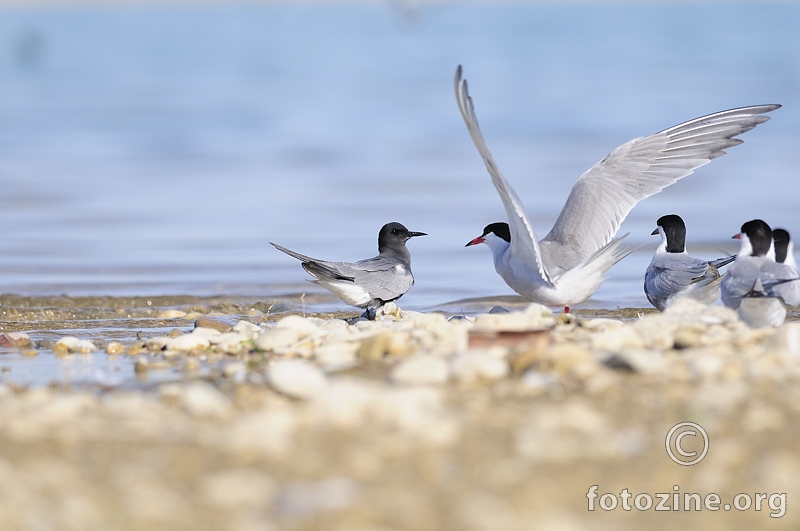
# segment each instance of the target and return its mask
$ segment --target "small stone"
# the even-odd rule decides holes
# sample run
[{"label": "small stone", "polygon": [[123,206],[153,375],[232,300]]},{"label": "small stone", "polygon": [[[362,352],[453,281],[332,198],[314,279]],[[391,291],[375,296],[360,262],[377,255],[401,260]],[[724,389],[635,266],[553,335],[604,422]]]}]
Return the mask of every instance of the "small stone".
[{"label": "small stone", "polygon": [[216,330],[221,333],[226,332],[231,329],[232,325],[229,323],[221,320],[209,318],[204,316],[200,316],[195,321],[195,328],[210,328]]},{"label": "small stone", "polygon": [[297,359],[276,360],[267,367],[266,375],[270,385],[279,392],[295,398],[305,399],[313,397],[323,392],[327,386],[327,379],[323,372],[315,365],[305,360]]},{"label": "small stone", "polygon": [[38,355],[38,351],[34,349],[26,349],[21,351],[21,355],[28,357],[34,357]]},{"label": "small stone", "polygon": [[172,338],[177,337],[181,335],[182,335],[182,331],[176,328],[175,328],[166,334],[166,336]]},{"label": "small stone", "polygon": [[622,327],[608,328],[593,337],[592,345],[595,350],[606,351],[616,353],[620,352],[626,349],[641,349],[645,346],[642,338],[632,326],[624,326]]},{"label": "small stone", "polygon": [[126,352],[126,346],[120,342],[116,341],[112,341],[108,343],[106,348],[106,352],[111,355],[120,354]]},{"label": "small stone", "polygon": [[164,349],[171,343],[172,339],[168,337],[164,336],[159,337],[151,338],[144,343],[148,350],[153,351],[160,351]]},{"label": "small stone", "polygon": [[78,343],[79,339],[75,337],[71,336],[65,336],[58,340],[52,349],[55,354],[65,354],[69,352],[71,347]]},{"label": "small stone", "polygon": [[0,333],[0,347],[21,348],[27,347],[31,345],[31,340],[27,333],[23,332],[9,332],[7,333]]},{"label": "small stone", "polygon": [[617,319],[603,318],[594,318],[579,321],[581,327],[593,331],[601,331],[610,328],[614,328],[624,325],[623,321]]},{"label": "small stone", "polygon": [[445,383],[449,377],[449,368],[446,360],[433,356],[415,356],[402,361],[392,370],[390,378],[395,383],[410,385],[433,385]]},{"label": "small stone", "polygon": [[166,310],[161,312],[157,317],[161,319],[168,319],[183,318],[188,314],[186,312],[179,310],[171,309],[173,310]]},{"label": "small stone", "polygon": [[478,315],[475,320],[475,330],[486,331],[523,331],[542,330],[553,327],[556,321],[551,310],[545,306],[535,303],[531,303],[523,312],[515,312]]},{"label": "small stone", "polygon": [[393,302],[389,302],[384,305],[376,311],[375,318],[377,320],[383,320],[384,317],[388,317],[394,320],[400,320],[402,317],[400,308]]},{"label": "small stone", "polygon": [[223,367],[222,373],[224,377],[229,378],[234,378],[238,376],[243,376],[247,371],[245,364],[240,362],[234,363],[229,363]]},{"label": "small stone", "polygon": [[195,381],[185,386],[179,397],[179,402],[184,409],[192,415],[197,417],[220,418],[225,416],[231,412],[232,406],[230,399],[211,384],[200,381]]},{"label": "small stone", "polygon": [[279,320],[275,325],[275,329],[288,329],[294,331],[298,336],[300,340],[318,331],[318,326],[310,319],[301,317],[297,315],[289,315]]},{"label": "small stone", "polygon": [[95,344],[88,340],[78,340],[70,343],[68,349],[70,353],[79,353],[83,354],[90,353],[94,352],[98,350]]},{"label": "small stone", "polygon": [[210,342],[208,338],[200,334],[193,333],[183,335],[169,340],[167,347],[172,350],[186,351],[206,348],[210,346]]},{"label": "small stone", "polygon": [[144,373],[148,371],[149,367],[149,361],[145,356],[141,356],[137,358],[137,359],[134,365],[134,371],[137,373]]},{"label": "small stone", "polygon": [[212,339],[212,344],[216,344],[217,349],[227,354],[236,355],[246,350],[242,343],[248,341],[248,337],[237,332],[228,332],[216,337]]},{"label": "small stone", "polygon": [[509,374],[509,365],[507,360],[476,352],[474,353],[468,353],[456,356],[451,362],[452,372],[456,379],[463,382],[470,383],[480,380],[494,381],[504,378]]},{"label": "small stone", "polygon": [[644,374],[657,374],[666,370],[668,366],[661,352],[656,350],[640,350],[630,349],[618,353],[605,360],[604,363],[611,368],[626,370],[630,370]]},{"label": "small stone", "polygon": [[392,332],[384,332],[366,338],[361,341],[357,354],[359,359],[370,361],[376,361],[381,360],[388,350],[392,339]]},{"label": "small stone", "polygon": [[254,339],[265,330],[262,327],[244,320],[240,320],[232,329],[233,332],[237,332],[246,336],[250,339]]},{"label": "small stone", "polygon": [[336,342],[322,345],[314,349],[314,357],[323,369],[328,372],[342,370],[350,368],[358,364],[356,352],[359,348],[359,344],[354,342]]},{"label": "small stone", "polygon": [[257,337],[255,344],[259,350],[270,352],[281,348],[285,348],[294,344],[300,340],[300,336],[298,332],[292,329],[286,328],[279,328],[275,327],[262,333]]}]

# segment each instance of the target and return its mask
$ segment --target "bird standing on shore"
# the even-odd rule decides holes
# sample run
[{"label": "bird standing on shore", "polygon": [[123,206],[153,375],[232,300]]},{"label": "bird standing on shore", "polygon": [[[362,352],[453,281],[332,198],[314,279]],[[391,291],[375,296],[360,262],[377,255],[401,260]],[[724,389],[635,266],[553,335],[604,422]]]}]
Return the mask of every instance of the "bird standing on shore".
[{"label": "bird standing on shore", "polygon": [[488,224],[480,236],[470,241],[467,246],[485,243],[491,247],[496,271],[513,290],[529,300],[551,306],[568,308],[586,300],[599,288],[607,271],[633,250],[620,247],[623,237],[615,237],[622,221],[637,203],[690,174],[697,168],[725,154],[725,149],[743,143],[735,137],[768,120],[763,114],[777,109],[781,105],[763,105],[729,110],[694,119],[650,136],[632,140],[617,148],[581,176],[574,185],[554,227],[542,240],[538,239],[522,203],[509,183],[502,175],[481,133],[460,65],[455,74],[456,100],[463,119],[505,208],[508,221]]},{"label": "bird standing on shore", "polygon": [[782,325],[786,316],[786,304],[794,306],[800,303],[800,284],[797,272],[789,266],[775,261],[772,230],[764,221],[756,219],[743,224],[740,232],[733,237],[741,240],[740,250],[733,265],[729,267],[721,285],[721,297],[724,305],[736,310],[742,320],[752,327],[776,327]]},{"label": "bird standing on shore", "polygon": [[376,310],[388,302],[397,300],[409,290],[414,283],[414,279],[411,269],[411,256],[405,244],[412,237],[425,236],[425,233],[410,231],[400,223],[392,222],[383,226],[379,232],[378,241],[379,254],[375,257],[353,263],[324,261],[306,256],[270,242],[278,250],[301,261],[304,269],[316,279],[309,281],[319,285],[336,295],[349,305],[365,309],[364,317],[374,321]]},{"label": "bird standing on shore", "polygon": [[686,227],[683,219],[679,215],[672,214],[660,217],[657,221],[657,227],[650,235],[661,234],[662,242],[656,250],[645,274],[644,291],[651,304],[662,311],[677,298],[691,298],[706,304],[714,304],[720,296],[720,285],[722,277],[717,269],[734,261],[736,256],[725,257],[712,261],[708,261],[692,257],[685,250]]}]

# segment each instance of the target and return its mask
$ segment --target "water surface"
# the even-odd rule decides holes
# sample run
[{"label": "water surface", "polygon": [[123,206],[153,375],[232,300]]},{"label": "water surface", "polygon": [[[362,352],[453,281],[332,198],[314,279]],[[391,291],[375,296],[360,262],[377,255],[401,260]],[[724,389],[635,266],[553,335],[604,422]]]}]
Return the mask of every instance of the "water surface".
[{"label": "water surface", "polygon": [[271,240],[309,255],[349,261],[375,255],[378,227],[393,219],[431,235],[410,242],[417,285],[401,300],[405,308],[427,309],[460,299],[512,293],[493,270],[488,248],[463,248],[487,223],[503,219],[502,207],[453,102],[452,78],[456,65],[463,64],[483,130],[501,168],[525,202],[540,237],[550,229],[575,179],[619,144],[703,114],[747,104],[783,103],[772,121],[743,136],[746,143],[661,194],[639,204],[622,227],[632,244],[651,243],[615,267],[591,306],[647,306],[640,281],[656,243],[649,235],[659,215],[678,212],[688,223],[690,251],[712,258],[736,248],[728,241],[744,221],[757,217],[796,232],[796,170],[800,157],[800,42],[796,37],[800,6],[792,4],[524,5],[486,5],[456,2],[444,6],[422,7],[405,17],[389,7],[343,6],[209,6],[34,9],[4,10],[0,19],[0,222],[4,244],[0,259],[0,292],[37,295],[236,295],[262,297],[313,290],[299,264],[268,246]]}]

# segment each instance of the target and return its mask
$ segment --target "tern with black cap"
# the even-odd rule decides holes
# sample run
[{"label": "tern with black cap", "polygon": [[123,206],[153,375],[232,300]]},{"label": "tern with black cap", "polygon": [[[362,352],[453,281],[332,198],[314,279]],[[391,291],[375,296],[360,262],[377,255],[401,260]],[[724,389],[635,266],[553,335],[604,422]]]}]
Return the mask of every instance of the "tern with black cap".
[{"label": "tern with black cap", "polygon": [[306,256],[270,242],[278,250],[301,261],[304,269],[315,278],[309,282],[316,283],[339,297],[349,305],[365,309],[364,317],[373,320],[378,309],[388,302],[397,300],[409,290],[415,282],[411,269],[411,255],[405,244],[410,238],[427,235],[426,233],[410,231],[400,223],[392,222],[383,226],[379,232],[378,241],[379,254],[375,257],[353,263],[324,261]]},{"label": "tern with black cap", "polygon": [[772,229],[764,221],[757,219],[743,224],[740,232],[732,237],[741,240],[740,250],[734,263],[729,268],[721,284],[721,297],[723,304],[736,310],[742,320],[752,327],[777,327],[784,323],[786,312],[786,304],[794,306],[800,303],[800,284],[797,272],[786,264],[776,263],[775,258]]},{"label": "tern with black cap", "polygon": [[657,221],[657,227],[650,235],[661,235],[661,241],[645,273],[644,290],[649,302],[662,311],[678,298],[691,298],[706,304],[712,304],[719,300],[722,277],[717,269],[734,261],[736,256],[725,257],[712,261],[708,261],[693,257],[688,254],[685,247],[686,227],[682,218],[674,213],[660,217]]},{"label": "tern with black cap", "polygon": [[773,237],[775,252],[775,256],[776,262],[785,264],[797,271],[797,265],[794,257],[793,244],[789,233],[787,230],[780,228],[773,229]]},{"label": "tern with black cap", "polygon": [[725,154],[725,149],[743,143],[735,137],[768,120],[763,114],[777,109],[781,105],[764,105],[728,110],[691,120],[650,136],[634,139],[617,148],[581,176],[574,185],[554,227],[542,240],[538,240],[523,204],[496,164],[481,133],[460,65],[455,74],[456,99],[463,119],[505,208],[508,221],[487,225],[482,235],[467,244],[487,243],[491,247],[496,271],[513,290],[529,300],[554,307],[568,307],[585,301],[599,288],[607,271],[633,250],[620,247],[623,237],[615,237],[622,221],[637,203],[690,174],[697,168]]}]

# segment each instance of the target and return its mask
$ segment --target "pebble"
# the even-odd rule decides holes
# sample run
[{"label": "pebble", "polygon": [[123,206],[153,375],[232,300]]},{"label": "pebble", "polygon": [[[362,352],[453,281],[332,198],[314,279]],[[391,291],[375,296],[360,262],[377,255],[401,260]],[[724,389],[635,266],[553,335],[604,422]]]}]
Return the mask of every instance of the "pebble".
[{"label": "pebble", "polygon": [[125,353],[127,349],[123,343],[116,341],[112,341],[108,343],[106,348],[106,352],[111,355]]},{"label": "pebble", "polygon": [[311,318],[303,318],[303,317],[296,315],[290,315],[279,320],[275,325],[276,329],[284,330],[286,329],[294,331],[300,340],[318,331],[318,327]]},{"label": "pebble", "polygon": [[323,392],[327,386],[327,379],[324,373],[315,365],[309,361],[298,359],[280,359],[267,366],[266,376],[270,385],[277,391],[293,398],[306,399],[316,396]]},{"label": "pebble", "polygon": [[95,344],[88,340],[82,340],[71,336],[67,336],[62,338],[54,345],[53,349],[54,353],[82,353],[82,354],[94,352],[98,350]]},{"label": "pebble", "polygon": [[446,360],[439,357],[420,355],[405,359],[395,366],[391,372],[390,378],[394,383],[409,385],[433,385],[442,384],[448,381],[450,373],[448,364]]},{"label": "pebble", "polygon": [[226,332],[231,329],[232,325],[227,322],[222,320],[209,318],[210,317],[201,316],[196,319],[194,323],[195,328],[208,328],[213,329],[221,333]]},{"label": "pebble", "polygon": [[158,314],[157,318],[163,319],[167,319],[184,318],[187,314],[186,312],[179,310],[171,309],[173,310],[165,310]]},{"label": "pebble", "polygon": [[458,380],[465,383],[471,383],[481,380],[492,381],[504,378],[509,374],[510,370],[509,364],[506,360],[486,354],[477,352],[473,352],[455,356],[451,362],[451,368],[453,376]]},{"label": "pebble", "polygon": [[210,341],[208,337],[205,337],[205,334],[198,334],[194,332],[187,334],[172,338],[168,338],[167,348],[172,350],[187,351],[208,348],[210,345]]},{"label": "pebble", "polygon": [[249,339],[254,339],[265,330],[262,327],[244,320],[240,320],[232,329],[233,332],[237,332],[244,335]]},{"label": "pebble", "polygon": [[245,346],[243,344],[250,339],[248,336],[237,332],[228,332],[215,337],[211,338],[211,343],[216,345],[218,349],[224,352],[224,353],[233,355],[238,354],[246,350]]},{"label": "pebble", "polygon": [[9,332],[5,333],[0,333],[0,347],[23,348],[30,346],[31,342],[29,335],[24,332]]},{"label": "pebble", "polygon": [[190,414],[197,417],[203,417],[220,418],[229,414],[233,409],[232,404],[229,398],[215,387],[207,382],[196,381],[183,386],[178,399],[181,406]]},{"label": "pebble", "polygon": [[256,339],[255,344],[258,349],[263,351],[270,352],[279,349],[288,347],[297,343],[300,339],[300,335],[296,330],[288,328],[281,328],[275,327],[260,334]]},{"label": "pebble", "polygon": [[556,321],[551,310],[543,305],[533,303],[521,312],[498,313],[492,314],[483,314],[476,317],[475,322],[475,329],[483,331],[524,331],[541,330],[553,327]]},{"label": "pebble", "polygon": [[354,342],[337,342],[333,343],[329,343],[316,347],[313,354],[316,361],[326,372],[338,371],[347,369],[357,365],[358,363],[357,351],[359,350],[359,344]]}]

